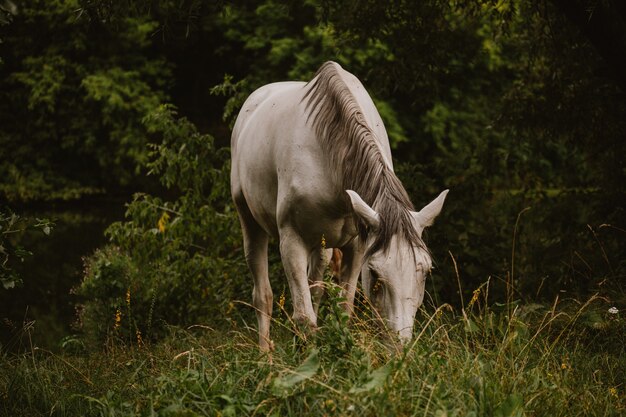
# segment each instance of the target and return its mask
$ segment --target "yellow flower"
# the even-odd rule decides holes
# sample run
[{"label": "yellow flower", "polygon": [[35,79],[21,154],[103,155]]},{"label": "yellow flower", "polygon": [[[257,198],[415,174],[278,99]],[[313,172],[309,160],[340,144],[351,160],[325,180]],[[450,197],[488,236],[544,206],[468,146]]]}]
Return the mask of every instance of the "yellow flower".
[{"label": "yellow flower", "polygon": [[562,363],[561,365],[561,369],[564,370],[568,369],[568,365],[566,363]]},{"label": "yellow flower", "polygon": [[126,294],[126,302],[127,306],[130,306],[131,296],[130,288],[128,288]]},{"label": "yellow flower", "polygon": [[170,216],[167,212],[163,212],[163,213],[159,220],[158,221],[158,230],[162,233],[164,233],[166,229],[166,227],[169,221],[170,217]]},{"label": "yellow flower", "polygon": [[121,312],[119,308],[116,311],[115,319],[115,323],[114,328],[117,329],[120,327],[121,323]]},{"label": "yellow flower", "polygon": [[321,245],[322,249],[326,249],[326,242],[324,234],[323,233],[321,240]]},{"label": "yellow flower", "polygon": [[473,295],[468,305],[468,308],[471,308],[473,304],[477,301],[479,296],[481,292],[481,290],[482,289],[478,288],[477,289],[473,291]]},{"label": "yellow flower", "polygon": [[283,292],[279,298],[279,305],[282,311],[283,308],[284,310],[285,298],[285,294],[283,290]]},{"label": "yellow flower", "polygon": [[618,398],[617,389],[614,387],[610,387],[609,390],[609,394],[614,397],[617,398]]},{"label": "yellow flower", "polygon": [[336,405],[332,399],[328,399],[324,401],[324,407],[329,410],[332,411],[333,411],[336,409]]}]

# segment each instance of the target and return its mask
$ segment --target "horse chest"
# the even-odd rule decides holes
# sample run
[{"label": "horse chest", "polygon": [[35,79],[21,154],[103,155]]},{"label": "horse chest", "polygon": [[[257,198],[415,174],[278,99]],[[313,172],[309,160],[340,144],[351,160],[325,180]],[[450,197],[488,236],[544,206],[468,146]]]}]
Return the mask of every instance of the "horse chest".
[{"label": "horse chest", "polygon": [[353,238],[357,232],[353,214],[347,210],[343,195],[336,196],[328,189],[325,194],[318,190],[314,192],[297,189],[292,189],[293,193],[281,200],[283,204],[277,208],[277,217],[278,228],[289,228],[297,231],[301,238],[311,247],[319,244],[323,235],[328,247],[341,247]]}]

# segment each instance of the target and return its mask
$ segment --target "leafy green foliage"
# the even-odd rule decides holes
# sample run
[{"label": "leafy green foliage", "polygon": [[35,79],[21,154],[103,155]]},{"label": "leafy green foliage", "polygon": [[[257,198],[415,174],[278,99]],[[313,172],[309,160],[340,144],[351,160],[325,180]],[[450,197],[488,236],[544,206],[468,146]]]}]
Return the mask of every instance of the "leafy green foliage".
[{"label": "leafy green foliage", "polygon": [[0,282],[4,290],[8,290],[22,283],[22,279],[14,270],[14,266],[16,262],[23,262],[25,258],[32,255],[32,252],[21,246],[20,241],[20,236],[27,230],[40,230],[45,235],[49,235],[54,226],[53,222],[47,219],[30,219],[22,217],[4,207],[0,207]]},{"label": "leafy green foliage", "polygon": [[[546,278],[548,294],[574,283],[583,292],[607,277],[621,276],[623,261],[601,262],[596,236],[609,253],[623,253],[623,228],[624,172],[622,160],[625,105],[618,86],[604,71],[605,63],[556,7],[536,1],[443,2],[439,1],[370,3],[357,1],[292,2],[260,1],[211,5],[195,0],[180,8],[176,1],[152,2],[138,0],[123,4],[100,1],[45,2],[33,1],[5,4],[0,28],[3,94],[0,106],[0,195],[11,201],[67,199],[129,187],[135,191],[148,182],[141,174],[149,159],[147,143],[159,144],[160,137],[150,134],[143,120],[169,99],[203,131],[212,130],[220,146],[227,143],[228,130],[221,118],[231,124],[246,95],[262,84],[287,79],[309,80],[322,61],[333,58],[360,78],[371,93],[384,120],[404,182],[417,206],[425,203],[444,187],[453,190],[443,215],[432,232],[431,245],[445,277],[453,273],[445,254],[449,251],[461,261],[464,282],[471,289],[493,274],[503,278],[511,268],[512,226],[519,212],[530,206],[534,209],[522,220],[517,254],[527,269],[517,269],[531,288]],[[587,263],[594,272],[591,286],[575,276]],[[436,286],[445,294],[456,286],[443,283]],[[227,194],[218,205],[227,206]]]},{"label": "leafy green foliage", "polygon": [[[248,4],[235,6],[231,5],[226,6],[218,23],[224,32],[226,44],[220,48],[220,54],[235,60],[237,68],[248,68],[245,74],[227,74],[223,82],[214,88],[212,92],[231,95],[225,106],[224,119],[234,122],[237,110],[252,91],[260,86],[271,82],[285,80],[310,80],[322,62],[329,60],[335,60],[356,73],[361,69],[374,67],[380,61],[393,60],[393,55],[386,44],[374,41],[366,41],[366,45],[356,45],[343,42],[332,24],[320,22],[324,9],[315,2],[311,2],[283,4],[269,1],[252,6]],[[389,102],[377,96],[374,90],[374,97],[382,118],[385,123],[392,146],[408,140],[396,110]],[[238,53],[233,57],[236,47],[240,47],[244,53]]]},{"label": "leafy green foliage", "polygon": [[[418,208],[446,187],[452,190],[443,213],[431,231],[430,246],[439,266],[433,290],[448,296],[456,291],[455,273],[449,253],[458,258],[466,293],[492,275],[495,280],[493,296],[504,297],[507,274],[516,269],[518,297],[549,297],[562,288],[583,294],[608,279],[615,283],[623,273],[623,261],[605,258],[603,247],[613,254],[624,253],[624,236],[616,230],[622,229],[624,191],[623,168],[614,158],[624,152],[611,153],[604,165],[601,148],[622,149],[624,143],[619,137],[625,104],[613,80],[600,75],[603,63],[590,46],[551,5],[541,6],[536,2],[444,2],[432,1],[409,3],[324,2],[321,7],[264,3],[254,6],[228,6],[220,23],[226,37],[222,52],[237,57],[236,68],[247,68],[242,76],[233,71],[213,92],[230,95],[224,115],[230,121],[247,95],[261,84],[284,79],[309,79],[322,60],[334,59],[361,78],[375,100],[389,133],[401,177]],[[513,231],[518,214],[528,207],[533,208]],[[233,54],[239,46],[245,54]],[[578,278],[584,269],[585,280]]]},{"label": "leafy green foliage", "polygon": [[[399,121],[410,140],[399,144],[400,174],[418,208],[446,187],[452,189],[443,212],[431,232],[430,247],[439,265],[434,290],[449,296],[455,292],[454,270],[453,263],[447,252],[458,258],[463,285],[468,289],[475,288],[489,276],[504,284],[511,269],[517,270],[519,296],[536,297],[541,287],[547,295],[562,289],[584,293],[607,278],[615,284],[623,274],[611,266],[622,261],[604,258],[602,247],[610,247],[609,253],[623,253],[624,236],[607,229],[622,223],[624,194],[623,167],[610,155],[606,161],[596,157],[606,149],[622,149],[624,143],[612,129],[623,124],[624,101],[612,79],[600,76],[604,63],[589,45],[553,7],[532,2],[449,2],[427,1],[410,4],[391,2],[365,6],[362,2],[328,2],[328,20],[348,48],[375,42],[393,52],[393,59],[368,62],[364,78],[376,95],[384,98],[401,110]],[[512,244],[516,217],[527,207],[534,208],[522,218],[516,234],[517,244]],[[504,293],[504,285],[494,288],[495,297]],[[584,279],[579,279],[581,270],[586,270]],[[610,91],[608,100],[602,91]],[[520,261],[514,269],[513,259]]]},{"label": "leafy green foliage", "polygon": [[[172,194],[171,200],[145,194],[136,194],[126,211],[127,221],[115,223],[106,231],[112,244],[88,259],[85,279],[78,292],[87,299],[82,315],[84,329],[98,340],[104,340],[108,336],[120,335],[134,343],[138,332],[150,338],[162,333],[164,323],[192,324],[217,313],[226,316],[226,312],[243,289],[248,290],[249,282],[241,250],[241,238],[236,215],[229,201],[228,173],[229,169],[228,151],[214,148],[212,137],[198,133],[194,126],[184,118],[178,118],[172,106],[162,106],[144,118],[146,130],[161,143],[152,147],[148,168]],[[121,316],[115,324],[116,314]]]},{"label": "leafy green foliage", "polygon": [[170,74],[169,65],[160,58],[149,55],[150,38],[157,27],[147,16],[120,20],[114,27],[81,10],[79,1],[57,2],[30,0],[16,6],[10,22],[0,26],[1,54],[3,63],[0,67],[0,145],[0,198],[15,202],[38,200],[73,199],[135,182],[139,167],[147,158],[146,135],[140,120],[155,108],[167,96],[162,90]]},{"label": "leafy green foliage", "polygon": [[302,382],[315,376],[320,367],[319,352],[314,349],[304,361],[296,368],[292,370],[287,370],[284,375],[279,376],[272,381],[272,392],[278,396],[286,396],[291,388]]},{"label": "leafy green foliage", "polygon": [[[582,294],[617,287],[625,266],[619,258],[624,246],[621,222],[623,188],[618,160],[611,158],[606,166],[591,157],[598,151],[593,135],[601,134],[605,145],[620,149],[623,103],[613,94],[607,103],[603,92],[617,90],[613,83],[593,72],[601,63],[590,48],[551,8],[539,10],[533,2],[484,2],[477,4],[431,1],[415,3],[310,2],[286,4],[268,1],[207,7],[190,1],[188,13],[177,10],[173,1],[151,10],[145,2],[138,2],[133,10],[99,1],[84,9],[90,19],[74,21],[91,26],[96,16],[109,18],[107,28],[121,44],[119,51],[107,51],[111,64],[85,73],[79,80],[85,101],[98,111],[100,127],[121,153],[99,153],[99,166],[109,166],[119,179],[132,172],[124,162],[129,158],[157,178],[166,192],[136,194],[127,211],[127,221],[113,224],[108,231],[112,246],[88,260],[83,320],[87,329],[102,326],[98,339],[110,334],[118,309],[124,314],[125,294],[130,291],[133,307],[124,339],[134,341],[133,332],[152,333],[155,323],[191,324],[216,312],[232,311],[230,302],[247,294],[250,284],[243,260],[239,230],[228,192],[228,151],[215,144],[226,142],[222,131],[216,139],[200,133],[193,122],[177,116],[173,106],[161,104],[170,74],[194,74],[171,48],[183,45],[192,50],[200,39],[217,37],[219,44],[211,54],[220,63],[208,72],[222,82],[209,89],[225,106],[223,112],[209,115],[213,122],[232,122],[240,105],[251,91],[262,84],[283,79],[309,79],[323,60],[334,59],[361,78],[373,96],[387,127],[397,160],[397,172],[419,208],[444,188],[452,189],[442,215],[429,233],[429,245],[438,266],[428,288],[435,299],[449,300],[457,290],[467,296],[487,279],[492,279],[492,300],[549,298],[561,289]],[[34,79],[24,70],[13,76],[31,90],[27,107],[51,112],[68,75],[72,60],[58,53],[48,61],[26,58],[27,68],[39,68]],[[354,343],[339,312],[335,312],[338,338],[337,350],[349,352]],[[274,258],[272,279],[284,287],[278,265]],[[162,41],[148,41],[149,35],[163,30]],[[163,53],[156,58],[146,52],[149,47]],[[142,52],[128,57],[132,46]],[[182,112],[197,114],[187,106]],[[567,64],[585,61],[590,65]]]},{"label": "leafy green foliage", "polygon": [[[334,1],[281,2],[270,0],[228,3],[178,0],[113,2],[106,0],[0,1],[0,200],[15,203],[78,198],[97,193],[135,192],[124,219],[107,228],[110,243],[85,259],[85,276],[76,291],[81,298],[79,321],[84,334],[63,338],[59,355],[32,346],[23,356],[0,352],[0,414],[7,415],[468,415],[622,415],[626,406],[623,309],[624,241],[624,91],[596,47],[551,2],[511,0],[390,2]],[[418,208],[446,187],[451,189],[445,208],[427,238],[437,266],[426,286],[433,304],[419,311],[414,340],[404,348],[397,346],[361,294],[352,320],[343,309],[340,289],[329,282],[315,334],[292,324],[286,285],[275,250],[270,255],[271,278],[277,299],[272,332],[276,348],[269,358],[258,351],[249,298],[251,283],[244,261],[239,225],[229,197],[228,127],[248,93],[266,83],[285,80],[309,80],[322,61],[333,59],[360,78],[373,97],[389,132],[397,171]],[[50,232],[51,222],[25,220],[2,207],[0,214],[0,280],[5,289],[18,283],[13,266],[29,253],[20,243],[19,230]],[[591,292],[603,294],[584,304],[563,297]],[[33,321],[17,337],[32,341]],[[532,300],[552,298],[558,296],[551,309]],[[451,300],[463,308],[455,310],[444,303]]]}]

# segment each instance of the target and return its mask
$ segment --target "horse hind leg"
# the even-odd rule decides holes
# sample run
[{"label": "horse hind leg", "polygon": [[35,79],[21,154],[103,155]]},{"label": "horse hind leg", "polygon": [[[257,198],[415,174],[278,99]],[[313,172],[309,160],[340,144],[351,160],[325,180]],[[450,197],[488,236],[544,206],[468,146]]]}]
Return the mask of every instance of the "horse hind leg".
[{"label": "horse hind leg", "polygon": [[245,201],[235,199],[235,203],[237,207],[242,228],[245,254],[245,258],[254,280],[253,301],[258,324],[259,340],[259,346],[262,351],[268,351],[273,350],[273,343],[270,337],[270,326],[272,314],[273,300],[273,295],[269,279],[268,266],[268,258],[267,254],[269,237],[253,218]]},{"label": "horse hind leg", "polygon": [[270,327],[272,315],[273,301],[273,294],[269,280],[267,250],[269,237],[263,232],[257,233],[256,231],[249,234],[249,243],[246,252],[246,259],[253,276],[254,281],[253,298],[253,304],[255,308],[259,330],[259,345],[261,350],[266,351],[273,350],[273,343],[270,337]]},{"label": "horse hind leg", "polygon": [[331,253],[329,265],[330,273],[334,280],[338,282],[340,278],[342,263],[343,254],[340,249],[333,248]]}]

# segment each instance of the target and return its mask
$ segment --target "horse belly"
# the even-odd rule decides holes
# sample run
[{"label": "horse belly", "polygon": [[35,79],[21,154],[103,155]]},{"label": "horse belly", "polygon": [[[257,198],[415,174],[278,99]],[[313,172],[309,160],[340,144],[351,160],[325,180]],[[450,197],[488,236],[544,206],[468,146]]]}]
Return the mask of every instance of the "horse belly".
[{"label": "horse belly", "polygon": [[276,216],[277,182],[276,170],[273,164],[273,160],[269,156],[269,152],[264,149],[267,145],[262,138],[254,138],[255,140],[243,138],[239,144],[240,150],[237,156],[237,160],[233,159],[231,183],[233,198],[243,199],[255,221],[271,236],[277,237]]}]

